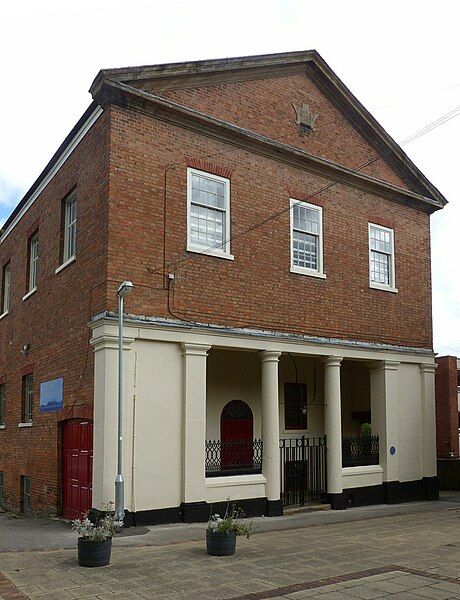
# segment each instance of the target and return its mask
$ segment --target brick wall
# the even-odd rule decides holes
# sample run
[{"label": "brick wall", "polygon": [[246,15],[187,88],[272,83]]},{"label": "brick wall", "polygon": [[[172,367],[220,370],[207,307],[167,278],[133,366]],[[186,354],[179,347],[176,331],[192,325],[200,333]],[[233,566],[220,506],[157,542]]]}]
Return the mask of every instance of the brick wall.
[{"label": "brick wall", "polygon": [[452,356],[436,357],[437,368],[435,377],[436,389],[436,419],[437,441],[437,454],[439,458],[446,458],[452,456],[459,458],[458,413],[457,380],[457,358]]},{"label": "brick wall", "polygon": [[[112,126],[109,279],[119,281],[129,276],[137,287],[127,300],[127,311],[137,314],[181,318],[201,322],[431,348],[431,302],[429,219],[427,214],[344,185],[336,185],[315,200],[323,207],[324,231],[324,268],[327,278],[323,280],[290,272],[290,230],[289,211],[247,235],[240,235],[249,227],[289,204],[290,195],[305,197],[326,184],[328,180],[288,165],[126,109],[114,108]],[[201,156],[216,169],[231,171],[231,236],[239,236],[231,242],[232,261],[186,252],[186,180],[187,164],[195,165]],[[397,294],[369,288],[368,221],[395,227]],[[175,281],[168,297],[162,273],[164,255],[167,271],[175,274]],[[163,236],[165,200],[166,204],[166,242]],[[116,309],[113,297],[110,308]]]},{"label": "brick wall", "polygon": [[[10,234],[0,245],[0,265],[11,259],[11,294],[9,314],[0,320],[0,376],[6,380],[6,428],[0,431],[0,469],[4,474],[5,503],[16,510],[20,507],[20,475],[31,477],[31,508],[33,512],[57,512],[60,508],[60,483],[61,459],[59,419],[74,416],[84,418],[90,416],[93,390],[93,355],[88,343],[90,333],[87,325],[92,315],[104,309],[106,294],[106,278],[105,274],[107,231],[106,217],[108,192],[108,116],[102,115],[92,129]],[[77,193],[77,260],[56,274],[55,270],[60,264],[61,201],[76,186]],[[39,383],[59,377],[64,377],[64,409],[63,413],[41,414],[39,410]],[[27,365],[33,365],[34,383],[33,428],[17,428],[21,418],[21,388],[22,372]],[[37,291],[25,300],[27,272],[27,241],[30,229],[39,226],[39,259]],[[26,357],[21,354],[22,347],[28,343],[31,349]]]},{"label": "brick wall", "polygon": [[[302,73],[285,76],[268,76],[263,79],[217,83],[182,89],[156,91],[156,82],[143,81],[134,84],[142,89],[155,92],[166,98],[271,138],[297,147],[316,156],[322,157],[350,168],[357,168],[376,156],[376,152],[369,142],[362,137],[347,119],[324,95],[306,75]],[[316,131],[309,136],[299,135],[299,127],[294,125],[296,115],[293,103],[297,105],[306,103],[310,111],[318,115],[314,127]],[[383,159],[365,168],[363,172],[379,179],[407,188],[408,187]]]}]

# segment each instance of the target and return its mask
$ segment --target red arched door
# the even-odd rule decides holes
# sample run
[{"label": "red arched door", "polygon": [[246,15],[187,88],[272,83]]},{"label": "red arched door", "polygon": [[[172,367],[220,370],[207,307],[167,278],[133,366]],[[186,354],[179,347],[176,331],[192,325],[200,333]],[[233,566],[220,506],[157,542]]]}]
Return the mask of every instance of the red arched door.
[{"label": "red arched door", "polygon": [[251,409],[245,402],[238,400],[233,400],[226,405],[223,410],[221,416],[221,469],[230,470],[253,469],[253,415]]},{"label": "red arched door", "polygon": [[79,518],[91,508],[92,498],[92,473],[93,451],[93,422],[86,419],[72,419],[63,422],[62,431],[63,464],[62,469],[62,510],[64,518],[73,519]]}]

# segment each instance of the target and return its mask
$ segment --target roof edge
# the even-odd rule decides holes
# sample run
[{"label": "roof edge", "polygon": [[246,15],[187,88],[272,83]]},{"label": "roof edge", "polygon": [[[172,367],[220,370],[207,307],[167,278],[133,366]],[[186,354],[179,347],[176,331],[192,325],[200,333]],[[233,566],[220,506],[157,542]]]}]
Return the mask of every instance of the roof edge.
[{"label": "roof edge", "polygon": [[148,78],[209,73],[216,71],[220,72],[245,69],[256,67],[269,67],[302,63],[320,56],[316,50],[304,50],[298,51],[234,57],[158,64],[159,65],[147,65],[132,67],[113,68],[100,70],[93,81],[89,90],[92,95],[97,94],[104,79],[111,79],[115,81],[134,81]]}]

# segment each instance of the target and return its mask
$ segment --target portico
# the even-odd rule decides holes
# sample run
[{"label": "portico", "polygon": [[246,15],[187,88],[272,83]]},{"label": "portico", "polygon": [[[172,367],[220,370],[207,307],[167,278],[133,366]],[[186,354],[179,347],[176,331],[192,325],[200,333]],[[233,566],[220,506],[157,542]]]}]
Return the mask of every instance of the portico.
[{"label": "portico", "polygon": [[[125,414],[130,415],[125,422],[126,507],[129,519],[135,523],[208,520],[210,505],[219,508],[230,498],[243,507],[247,514],[281,515],[283,511],[283,486],[279,439],[326,438],[327,500],[335,510],[368,503],[403,501],[407,498],[422,498],[434,495],[435,449],[432,443],[434,423],[434,360],[426,353],[374,348],[294,339],[284,336],[259,336],[245,332],[228,332],[128,320],[126,327],[126,353]],[[110,449],[116,442],[114,429],[110,426],[115,354],[113,350],[114,322],[108,317],[94,324],[92,341],[98,357],[96,362],[95,431],[104,431],[103,446],[95,444],[94,507],[111,499],[113,468]],[[360,434],[360,418],[371,421],[372,434],[381,448],[374,461],[362,451],[370,445]],[[350,466],[342,466],[343,452],[359,443]],[[293,389],[304,395],[299,405],[289,395]],[[298,469],[302,466],[297,459],[288,466]],[[306,478],[314,464],[305,463]],[[297,409],[303,414],[292,417]]]}]

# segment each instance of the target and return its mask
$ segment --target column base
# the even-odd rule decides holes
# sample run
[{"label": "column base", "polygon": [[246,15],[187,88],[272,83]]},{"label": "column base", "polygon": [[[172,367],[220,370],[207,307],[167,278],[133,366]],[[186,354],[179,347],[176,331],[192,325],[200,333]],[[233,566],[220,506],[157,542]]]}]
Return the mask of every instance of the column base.
[{"label": "column base", "polygon": [[439,482],[437,476],[433,476],[431,477],[424,477],[423,479],[425,486],[425,499],[433,501],[439,500]]},{"label": "column base", "polygon": [[210,508],[207,502],[203,501],[196,502],[182,502],[180,506],[181,521],[185,523],[208,522],[210,515]]},{"label": "column base", "polygon": [[268,517],[284,516],[283,515],[283,505],[281,500],[268,500],[267,498],[266,515]]},{"label": "column base", "polygon": [[328,494],[328,503],[330,503],[332,510],[345,510],[348,505],[348,495],[344,492],[340,493],[334,493]]}]

